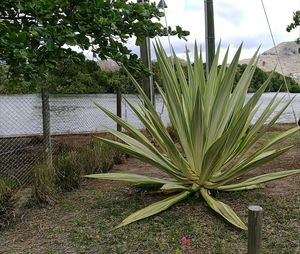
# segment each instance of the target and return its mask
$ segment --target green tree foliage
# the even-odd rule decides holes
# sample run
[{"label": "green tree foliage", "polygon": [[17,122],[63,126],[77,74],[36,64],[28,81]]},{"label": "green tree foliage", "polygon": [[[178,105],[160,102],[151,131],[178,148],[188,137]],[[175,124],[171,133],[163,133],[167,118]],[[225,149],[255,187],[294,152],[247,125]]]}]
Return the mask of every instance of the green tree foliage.
[{"label": "green tree foliage", "polygon": [[53,70],[48,74],[49,89],[51,93],[73,93],[77,94],[100,93],[115,93],[117,88],[121,88],[123,93],[135,93],[134,87],[125,73],[123,69],[121,69],[118,71],[113,71],[109,72],[101,70],[95,61],[88,60],[82,61],[84,62],[75,63],[69,60],[64,60]]},{"label": "green tree foliage", "polygon": [[1,64],[0,65],[0,94],[20,94],[31,93],[35,93],[37,92],[37,88],[35,82],[31,82],[25,81],[21,79],[12,79],[9,71],[9,67],[7,65]]},{"label": "green tree foliage", "polygon": [[[293,30],[294,29],[296,29],[299,25],[300,27],[300,10],[299,10],[295,12],[294,11],[293,18],[293,22],[287,26],[286,30],[288,31],[286,32],[289,32]],[[300,43],[300,37],[299,38],[298,37],[296,41],[299,45]],[[300,47],[298,50],[300,54]]]},{"label": "green tree foliage", "polygon": [[[257,67],[256,68],[248,92],[254,92],[258,90],[261,85],[265,82],[270,74],[270,73],[264,71]],[[284,84],[284,77],[283,75],[276,72],[272,75],[272,76],[271,80],[268,87],[267,86],[266,92],[276,92],[280,90],[281,92],[285,92],[286,91],[286,87]],[[286,81],[290,92],[296,93],[300,93],[300,88],[298,83],[293,79],[289,77],[285,76]],[[240,78],[247,66],[246,64],[242,64],[244,65],[239,65],[237,71],[235,78],[235,84],[237,84],[237,82]]]},{"label": "green tree foliage", "polygon": [[117,88],[120,88],[122,93],[136,93],[136,90],[132,84],[131,80],[129,78],[126,74],[124,70],[125,69],[120,69],[120,71],[112,72],[108,72],[107,75],[108,78],[107,83],[106,91],[109,93],[115,93]]},{"label": "green tree foliage", "polygon": [[[136,93],[137,91],[123,69],[117,71],[107,72],[101,70],[95,61],[87,60],[77,62],[67,59],[58,62],[56,67],[50,71],[47,77],[50,93],[67,94],[109,93],[115,93],[117,88],[121,88],[122,93]],[[12,80],[7,78],[8,72],[8,67],[4,65],[0,65],[0,94],[15,94],[34,93],[39,92],[39,84],[36,82],[27,82],[19,80]],[[270,74],[256,67],[256,69],[248,92],[255,92],[267,79]],[[280,91],[285,92],[286,90],[284,83],[283,75],[274,72],[266,92],[277,92],[280,88]],[[153,62],[152,71],[156,83],[161,86],[162,84],[162,76],[157,62]],[[291,77],[285,77],[290,91],[294,93],[300,92],[300,87]],[[246,65],[239,65],[235,77],[235,85],[240,78],[246,67]],[[186,65],[182,64],[182,68],[185,74],[187,74],[187,69]],[[135,76],[138,80],[138,75]],[[157,86],[155,86],[157,92]]]},{"label": "green tree foliage", "polygon": [[64,60],[59,63],[56,68],[51,71],[48,76],[49,90],[52,93],[75,93],[79,94],[88,93],[101,93],[108,92],[106,89],[108,81],[108,78],[106,73],[100,70],[96,62],[88,60],[83,62],[75,63],[70,60]]},{"label": "green tree foliage", "polygon": [[[10,78],[30,80],[34,77],[44,77],[49,71],[54,68],[60,59],[71,59],[75,61],[83,60],[83,55],[68,46],[76,46],[83,50],[91,49],[93,54],[103,59],[110,58],[122,63],[133,70],[141,68],[141,64],[138,60],[137,56],[128,49],[125,44],[131,36],[136,36],[138,45],[146,36],[151,37],[166,34],[167,30],[158,21],[164,14],[153,4],[138,4],[125,0],[37,0],[33,1],[23,0],[0,0],[0,60],[4,61],[9,67]],[[168,30],[172,34],[176,34],[180,37],[185,37],[189,33],[176,26],[176,31]]]},{"label": "green tree foliage", "polygon": [[[249,87],[248,92],[253,92],[257,91],[260,87],[267,79],[270,73],[264,71],[257,67],[256,67],[251,83]],[[266,92],[276,92],[280,90],[282,92],[286,92],[286,87],[284,84],[284,77],[282,74],[275,72],[272,77],[269,85],[266,90]],[[295,93],[300,93],[300,87],[298,83],[292,78],[285,76],[286,81],[290,92]],[[154,62],[152,66],[153,76],[154,74],[154,79],[161,87],[162,83],[162,76],[157,62]],[[241,77],[247,66],[246,63],[242,65],[238,65],[236,72],[234,85],[236,85],[238,81]],[[186,63],[182,62],[182,69],[186,75],[187,73],[187,68]],[[203,65],[204,69],[205,69],[205,64]]]}]

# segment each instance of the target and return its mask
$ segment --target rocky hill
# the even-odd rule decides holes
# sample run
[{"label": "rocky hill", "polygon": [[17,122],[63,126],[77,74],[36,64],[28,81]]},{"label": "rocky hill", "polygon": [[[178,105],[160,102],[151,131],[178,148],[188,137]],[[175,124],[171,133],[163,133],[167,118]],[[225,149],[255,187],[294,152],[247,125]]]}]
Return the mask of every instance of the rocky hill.
[{"label": "rocky hill", "polygon": [[106,60],[99,60],[97,63],[97,64],[100,68],[102,71],[111,72],[118,71],[120,68],[120,66],[114,61],[110,59]]},{"label": "rocky hill", "polygon": [[[298,51],[299,46],[294,42],[284,42],[277,45],[278,54],[282,67],[282,71],[278,63],[275,48],[271,48],[260,55],[258,63],[258,67],[265,71],[272,71],[276,67],[277,72],[282,74],[294,78],[300,85],[300,55]],[[249,59],[240,60],[240,64],[244,64],[249,62]]]}]

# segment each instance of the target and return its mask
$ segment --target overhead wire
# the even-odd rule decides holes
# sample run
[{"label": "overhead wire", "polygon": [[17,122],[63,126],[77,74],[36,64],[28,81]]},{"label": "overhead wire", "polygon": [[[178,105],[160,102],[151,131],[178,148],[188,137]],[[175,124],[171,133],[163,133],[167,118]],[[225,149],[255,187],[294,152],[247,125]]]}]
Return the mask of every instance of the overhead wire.
[{"label": "overhead wire", "polygon": [[166,13],[165,9],[166,9],[165,5],[165,1],[163,0],[162,3],[164,15],[166,30],[167,28],[167,35],[169,47],[170,53],[171,63],[174,69],[174,62],[172,48],[170,38],[169,29],[167,19]]},{"label": "overhead wire", "polygon": [[[292,100],[288,86],[285,75],[284,74],[283,69],[279,56],[278,51],[275,40],[272,30],[271,26],[265,6],[264,1],[265,0],[260,0],[261,2],[264,13],[268,26],[269,31],[271,36],[275,51],[278,64],[279,64],[280,69],[283,76],[284,82],[288,95],[289,99]],[[295,121],[296,125],[298,125],[298,121],[295,110],[293,104],[293,102],[291,102],[291,107],[292,111]]]}]

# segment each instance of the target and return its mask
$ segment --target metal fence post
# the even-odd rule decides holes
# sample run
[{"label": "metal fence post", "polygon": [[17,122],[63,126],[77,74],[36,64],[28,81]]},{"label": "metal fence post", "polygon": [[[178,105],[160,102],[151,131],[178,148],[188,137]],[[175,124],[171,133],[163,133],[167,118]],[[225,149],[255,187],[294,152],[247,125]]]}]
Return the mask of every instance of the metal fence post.
[{"label": "metal fence post", "polygon": [[260,254],[261,252],[261,248],[262,228],[262,215],[263,211],[262,207],[256,205],[252,205],[248,207],[248,254]]},{"label": "metal fence post", "polygon": [[[122,99],[122,95],[120,87],[118,87],[117,90],[117,117],[118,115],[121,119],[122,117],[122,103],[121,105]],[[118,122],[117,124],[117,131],[121,131],[122,129],[121,125]]]},{"label": "metal fence post", "polygon": [[[153,76],[151,73],[151,64],[152,66],[151,59],[151,49],[150,38],[148,37],[146,37],[143,42],[141,46],[140,44],[140,57],[145,67],[150,71],[150,75],[142,78],[142,80],[143,88],[146,94],[153,104],[154,106],[155,104],[155,98],[153,80]],[[140,4],[149,3],[149,0],[137,0],[137,3],[142,3]]]},{"label": "metal fence post", "polygon": [[206,48],[206,72],[208,78],[208,76],[214,59],[215,53],[215,40],[214,21],[214,20],[213,0],[205,0],[204,4],[205,8],[205,28],[206,44],[205,42]]},{"label": "metal fence post", "polygon": [[43,136],[44,146],[45,158],[48,164],[48,165],[52,165],[52,149],[50,131],[50,116],[49,97],[48,84],[44,81],[41,86],[42,107],[43,130]]},{"label": "metal fence post", "polygon": [[[150,43],[150,39],[148,38],[146,38],[140,48],[141,59],[143,63],[149,70],[151,73],[151,62]],[[148,76],[146,76],[142,78],[142,80],[143,88],[146,94],[153,104],[155,104],[154,97],[153,79],[153,75],[151,74]]]}]

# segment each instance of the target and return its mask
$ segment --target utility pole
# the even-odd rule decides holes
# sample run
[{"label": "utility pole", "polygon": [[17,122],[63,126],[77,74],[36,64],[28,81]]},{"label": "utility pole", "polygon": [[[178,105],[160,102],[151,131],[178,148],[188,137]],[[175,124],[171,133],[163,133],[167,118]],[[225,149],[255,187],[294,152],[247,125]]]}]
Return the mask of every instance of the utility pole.
[{"label": "utility pole", "polygon": [[205,27],[206,47],[206,70],[207,76],[208,76],[215,54],[215,41],[214,22],[214,21],[213,0],[205,0]]},{"label": "utility pole", "polygon": [[[143,43],[140,47],[140,56],[143,63],[146,68],[151,72],[151,54],[150,47],[151,49],[150,41],[150,37],[149,39],[148,37],[144,39]],[[153,75],[151,74],[148,76],[143,78],[142,80],[143,88],[146,94],[152,102],[154,105],[155,101],[155,98],[153,82]],[[138,3],[147,3],[150,1],[148,0],[137,0]]]}]

